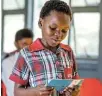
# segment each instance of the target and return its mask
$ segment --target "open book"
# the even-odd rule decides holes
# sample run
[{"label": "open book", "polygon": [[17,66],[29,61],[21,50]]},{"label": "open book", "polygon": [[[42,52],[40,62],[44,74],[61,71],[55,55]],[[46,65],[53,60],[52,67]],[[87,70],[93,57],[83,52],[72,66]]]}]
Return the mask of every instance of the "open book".
[{"label": "open book", "polygon": [[49,84],[45,86],[50,87],[54,87],[57,91],[61,91],[65,89],[67,87],[72,87],[74,85],[81,86],[83,79],[53,79],[48,83]]}]

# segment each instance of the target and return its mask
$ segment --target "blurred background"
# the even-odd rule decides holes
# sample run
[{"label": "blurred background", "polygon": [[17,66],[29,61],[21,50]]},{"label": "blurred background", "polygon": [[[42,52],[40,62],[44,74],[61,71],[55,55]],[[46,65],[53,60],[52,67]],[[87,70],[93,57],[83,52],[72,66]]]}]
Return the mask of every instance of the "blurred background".
[{"label": "blurred background", "polygon": [[[69,4],[72,8],[73,17],[72,24],[69,34],[63,42],[63,43],[68,44],[71,46],[74,52],[78,66],[78,70],[81,77],[91,77],[100,78],[102,79],[102,36],[102,4],[101,0],[62,0]],[[16,49],[14,45],[14,38],[16,31],[22,28],[30,28],[34,33],[34,40],[39,37],[41,37],[41,31],[38,26],[39,13],[43,5],[47,0],[2,0],[1,5],[1,16],[0,20],[1,26],[0,31],[1,29],[1,55],[2,57],[3,53],[7,53],[11,52]]]}]

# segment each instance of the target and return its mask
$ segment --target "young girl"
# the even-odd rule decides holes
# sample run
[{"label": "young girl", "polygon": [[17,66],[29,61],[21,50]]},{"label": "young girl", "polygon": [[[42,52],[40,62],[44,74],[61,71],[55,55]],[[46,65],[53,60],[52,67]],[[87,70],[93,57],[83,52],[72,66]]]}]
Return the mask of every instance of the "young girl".
[{"label": "young girl", "polygon": [[[15,96],[48,96],[52,94],[53,92],[53,88],[48,88],[44,85],[47,84],[52,79],[65,79],[66,75],[67,77],[67,79],[74,79],[78,78],[77,70],[76,69],[76,65],[73,54],[71,48],[67,45],[60,43],[66,36],[70,28],[70,25],[72,17],[71,11],[69,7],[65,2],[58,0],[49,0],[51,1],[47,1],[42,8],[40,15],[39,21],[38,23],[40,28],[42,32],[42,38],[39,38],[35,41],[29,46],[21,50],[18,59],[14,68],[11,76],[9,78],[15,82],[15,86],[14,91]],[[61,93],[61,96],[71,96],[71,91],[67,88],[62,93],[58,92],[57,92],[56,96],[60,95]],[[67,76],[64,69],[66,69],[67,67],[68,71]],[[25,87],[28,85],[29,83],[29,87]]]}]

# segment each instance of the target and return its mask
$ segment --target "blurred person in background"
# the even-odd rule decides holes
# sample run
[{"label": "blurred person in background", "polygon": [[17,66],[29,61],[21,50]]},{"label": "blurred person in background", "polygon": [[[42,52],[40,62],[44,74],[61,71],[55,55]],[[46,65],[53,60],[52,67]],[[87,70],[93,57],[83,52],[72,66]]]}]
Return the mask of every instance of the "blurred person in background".
[{"label": "blurred person in background", "polygon": [[12,72],[12,70],[17,59],[19,54],[19,51],[23,48],[29,45],[33,42],[33,32],[31,30],[27,29],[20,29],[22,30],[18,30],[15,35],[15,42],[14,43],[17,49],[17,50],[14,51],[6,55],[2,62],[2,77],[1,75],[2,79],[2,83],[5,85],[6,91],[6,96],[14,96],[14,81],[13,83],[10,79],[9,81],[9,77]]}]

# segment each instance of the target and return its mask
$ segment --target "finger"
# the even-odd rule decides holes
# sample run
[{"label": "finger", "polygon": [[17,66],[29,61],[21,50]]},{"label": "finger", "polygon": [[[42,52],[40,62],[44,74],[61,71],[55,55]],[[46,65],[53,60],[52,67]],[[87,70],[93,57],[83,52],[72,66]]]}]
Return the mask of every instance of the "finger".
[{"label": "finger", "polygon": [[42,85],[38,86],[38,87],[40,91],[46,91],[51,89],[49,88],[50,89],[46,88],[46,87],[47,86]]},{"label": "finger", "polygon": [[42,96],[42,92],[39,92],[39,96]]},{"label": "finger", "polygon": [[73,91],[72,90],[68,90],[64,93],[72,94]]},{"label": "finger", "polygon": [[42,84],[40,85],[36,86],[38,87],[44,87],[46,85]]},{"label": "finger", "polygon": [[39,90],[45,87],[44,85],[39,85],[35,88]]},{"label": "finger", "polygon": [[70,87],[66,87],[64,90],[65,91],[72,90],[74,89]]},{"label": "finger", "polygon": [[46,86],[43,87],[39,90],[44,91],[53,91],[55,89],[52,87],[44,87]]},{"label": "finger", "polygon": [[46,86],[46,89],[50,91],[50,90],[54,90],[54,88],[52,87]]},{"label": "finger", "polygon": [[65,91],[60,91],[60,94],[63,94],[64,92]]},{"label": "finger", "polygon": [[41,93],[40,91],[40,96],[48,96],[53,92],[47,91],[42,91]]},{"label": "finger", "polygon": [[68,91],[66,91],[65,94],[65,96],[73,96],[71,95],[73,94]]},{"label": "finger", "polygon": [[78,89],[81,87],[78,85],[77,85],[73,88]]}]

